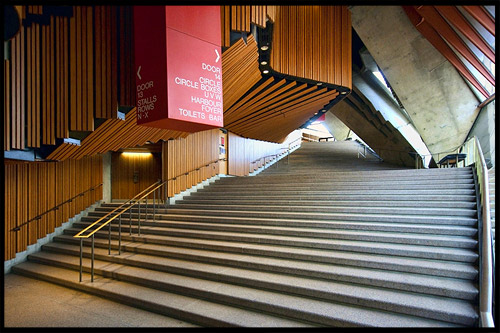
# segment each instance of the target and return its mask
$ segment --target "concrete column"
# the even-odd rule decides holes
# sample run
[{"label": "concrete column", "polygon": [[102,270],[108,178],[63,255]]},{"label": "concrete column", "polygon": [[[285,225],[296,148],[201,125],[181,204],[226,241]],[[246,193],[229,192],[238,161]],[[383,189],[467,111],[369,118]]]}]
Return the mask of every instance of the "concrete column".
[{"label": "concrete column", "polygon": [[112,199],[111,194],[111,152],[108,152],[102,155],[103,163],[103,201],[107,203],[111,202]]}]

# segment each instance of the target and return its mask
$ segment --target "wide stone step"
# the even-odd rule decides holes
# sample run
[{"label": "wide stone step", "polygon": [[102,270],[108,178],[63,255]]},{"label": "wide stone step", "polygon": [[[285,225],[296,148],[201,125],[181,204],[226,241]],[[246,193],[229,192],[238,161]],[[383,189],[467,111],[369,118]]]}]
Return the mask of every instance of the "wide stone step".
[{"label": "wide stone step", "polygon": [[[268,222],[277,219],[299,221],[306,220],[331,221],[344,221],[391,223],[430,224],[451,225],[455,225],[477,227],[477,219],[465,217],[429,216],[407,215],[406,216],[400,215],[396,216],[380,214],[347,214],[325,213],[307,213],[285,212],[264,212],[242,211],[226,211],[198,210],[188,213],[181,209],[176,210],[168,208],[169,214],[156,214],[158,219],[166,220],[187,221],[200,221],[215,222],[221,219],[225,221],[239,222],[246,219],[258,220],[262,223]],[[105,211],[89,212],[88,216],[102,217],[108,213]],[[139,214],[132,210],[132,216],[138,218]],[[148,214],[148,218],[154,218],[151,209]],[[124,219],[129,217],[128,211],[122,215]],[[141,211],[141,219],[145,216],[144,211]]]},{"label": "wide stone step", "polygon": [[[202,205],[186,203],[182,203],[168,208],[155,208],[155,212],[162,214],[169,212],[181,212],[185,211],[189,213],[200,210],[215,210],[220,212],[231,211],[249,211],[249,209],[265,212],[279,211],[284,212],[315,213],[339,213],[378,214],[411,215],[457,216],[466,217],[476,217],[477,213],[475,209],[450,208],[436,208],[420,207],[416,208],[404,207],[368,207],[360,206],[356,207],[350,206],[338,206],[332,207],[324,206],[318,203],[314,205],[306,206],[278,205],[254,205],[250,207],[247,205],[214,204],[208,205]],[[97,207],[95,211],[109,211],[108,207]],[[139,208],[132,207],[132,212],[138,212]],[[152,213],[152,206],[149,204],[148,211]],[[145,212],[145,204],[140,210]]]},{"label": "wide stone step", "polygon": [[[237,279],[234,275],[238,273],[234,272],[232,278],[241,283],[245,279],[247,286],[224,281],[231,272],[219,273],[222,282],[139,267],[134,267],[95,259],[95,272],[100,275],[146,286],[153,286],[157,289],[205,298],[217,302],[225,302],[278,315],[282,314],[279,308],[286,305],[288,317],[326,325],[333,325],[337,322],[324,316],[331,316],[331,312],[324,311],[338,303],[403,314],[450,322],[459,325],[473,325],[477,319],[474,307],[470,302],[447,298],[429,297],[413,293],[395,292],[386,289],[365,287],[349,284],[314,280],[305,278],[280,276],[281,282],[275,274],[244,270],[245,277]],[[63,266],[77,270],[79,257],[75,256],[52,254],[46,256],[41,254],[30,256],[30,260],[35,260],[51,265]],[[264,285],[266,289],[256,289],[255,286]],[[270,286],[282,291],[269,290]],[[294,284],[297,289],[291,294]],[[89,271],[89,263],[84,267]]]},{"label": "wide stone step", "polygon": [[[215,223],[211,223],[204,220],[199,222],[179,221],[174,221],[166,219],[160,219],[155,215],[154,221],[151,214],[148,214],[148,220],[144,220],[145,215],[142,216],[141,225],[147,225],[173,227],[180,228],[212,230],[237,231],[255,231],[274,232],[282,234],[288,231],[292,232],[306,230],[296,228],[315,228],[318,233],[322,233],[324,229],[331,229],[371,231],[387,231],[409,233],[464,236],[477,237],[477,229],[475,228],[464,226],[424,224],[381,223],[365,222],[345,222],[337,221],[333,222],[312,220],[308,221],[286,220],[275,219],[267,223],[260,220],[245,219],[238,223],[234,221],[219,220]],[[129,218],[129,214],[125,213],[122,216],[122,223],[126,224],[130,222],[134,224],[138,224],[138,214]],[[81,219],[82,222],[96,222],[99,218],[96,216],[86,216]],[[116,225],[120,221],[115,220],[111,222]]]},{"label": "wide stone step", "polygon": [[[118,245],[116,241],[112,241],[112,256],[105,260],[117,260],[124,261],[132,258],[136,263],[127,263],[131,265],[141,265],[142,255],[148,255],[161,260],[177,259],[183,261],[180,267],[175,261],[173,265],[178,270],[193,264],[212,264],[245,269],[250,269],[296,276],[354,283],[370,286],[381,287],[433,295],[450,297],[469,300],[475,300],[478,291],[474,281],[421,274],[396,272],[388,270],[367,268],[351,266],[327,264],[285,259],[200,250],[150,244],[144,244],[140,246],[132,242],[124,242],[121,246],[121,256],[115,256]],[[48,251],[75,255],[79,255],[78,240],[64,235],[65,239],[58,239],[58,242],[43,245],[43,251]],[[103,239],[96,238],[94,247],[106,249],[104,255],[108,256],[108,242]],[[196,275],[203,275],[205,270],[201,269]],[[148,260],[154,264],[157,259]],[[86,241],[85,246],[89,246],[89,241]]]},{"label": "wide stone step", "polygon": [[258,326],[267,327],[310,327],[314,324],[284,318],[280,316],[274,316],[260,312],[246,310],[239,307],[212,302],[202,299],[142,286],[136,284],[100,276],[91,283],[87,275],[85,281],[78,282],[78,272],[72,269],[50,266],[28,261],[12,267],[14,273],[27,276],[68,287],[112,300],[120,303],[177,318],[188,322],[192,322],[202,326],[213,327],[254,327]]},{"label": "wide stone step", "polygon": [[[249,178],[258,178],[263,181],[265,179],[287,179],[291,174],[298,179],[359,179],[369,179],[378,178],[398,179],[420,178],[425,179],[436,178],[447,179],[472,177],[472,169],[468,168],[438,169],[406,169],[400,170],[396,169],[380,170],[372,170],[372,169],[353,171],[347,171],[341,169],[335,170],[335,166],[330,166],[326,168],[313,168],[310,163],[301,169],[297,168],[293,169],[292,167],[279,169],[280,168],[268,168],[256,177],[252,176],[242,177],[237,177],[242,179]],[[230,181],[235,177],[224,177],[221,181]]]},{"label": "wide stone step", "polygon": [[[141,234],[141,236],[127,234],[122,232],[121,238],[126,250],[134,252],[147,251],[144,253],[157,254],[150,246],[181,248],[181,252],[185,255],[193,251],[207,251],[216,252],[216,257],[222,253],[233,255],[253,256],[266,257],[257,261],[262,264],[268,259],[282,259],[298,261],[309,263],[361,267],[411,273],[472,280],[477,278],[478,272],[474,262],[469,263],[440,260],[403,257],[381,254],[359,253],[340,250],[329,250],[306,248],[290,247],[278,245],[274,245],[195,239],[176,237],[164,237],[155,235]],[[98,246],[100,240],[114,249],[118,249],[118,233],[111,231],[111,242],[106,231],[95,233],[95,241]],[[80,239],[72,236],[78,231],[74,229],[66,231],[63,235],[55,236],[55,241],[79,244]],[[85,239],[84,243],[90,246],[90,239]]]},{"label": "wide stone step", "polygon": [[[147,226],[141,226],[140,231],[141,235],[155,236],[159,239],[161,243],[169,244],[168,242],[181,238],[184,242],[196,239],[237,243],[248,243],[296,247],[329,250],[336,250],[410,257],[456,261],[474,263],[477,258],[477,254],[475,250],[470,248],[455,248],[435,246],[418,245],[391,243],[386,243],[374,241],[365,241],[334,239],[326,239],[272,235],[248,234],[241,234],[237,233],[171,229],[159,228]],[[74,234],[83,229],[83,223],[77,229],[68,229],[67,233]],[[122,225],[122,237],[130,231],[128,225]],[[97,232],[103,237],[108,237],[108,230],[102,230]],[[133,225],[131,230],[132,234],[139,234],[139,228]]]},{"label": "wide stone step", "polygon": [[[221,192],[201,189],[197,192],[193,192],[190,196],[215,196],[220,194],[225,195],[235,196],[239,195],[244,196],[249,196],[288,195],[300,196],[302,195],[317,196],[340,195],[359,194],[361,190],[349,189],[341,190],[343,189],[317,190],[313,189],[295,190],[282,190],[270,188],[265,191],[236,191],[234,190]],[[376,190],[371,190],[369,195],[438,195],[444,192],[439,189],[418,189],[400,190],[378,189]],[[449,195],[459,196],[464,195],[475,195],[475,189],[446,189],[446,194]]]},{"label": "wide stone step", "polygon": [[[187,196],[180,201],[175,202],[171,207],[184,207],[191,204],[217,206],[227,205],[256,206],[270,206],[279,205],[280,207],[287,206],[309,206],[316,205],[326,207],[403,207],[409,208],[422,207],[422,203],[417,201],[386,201],[382,200],[362,201],[328,201],[319,199],[299,200],[289,200],[276,198],[272,200],[250,200],[243,198],[236,198],[224,200],[211,199],[208,197],[205,199],[190,198]],[[426,201],[424,207],[431,208],[449,208],[476,209],[477,206],[476,202],[470,201]],[[105,203],[100,207],[110,207],[115,208],[119,206],[119,203]],[[161,207],[162,203],[157,202],[157,207]],[[146,206],[141,204],[141,209]]]},{"label": "wide stone step", "polygon": [[389,202],[398,201],[412,201],[410,200],[421,202],[421,205],[425,205],[429,202],[434,201],[460,201],[475,202],[476,198],[474,195],[463,195],[457,196],[444,193],[443,194],[431,195],[402,194],[394,195],[388,194],[384,195],[380,194],[365,194],[361,193],[343,194],[323,195],[319,196],[315,195],[302,195],[280,194],[270,195],[266,193],[260,193],[248,195],[238,194],[240,195],[230,195],[225,193],[214,195],[196,195],[192,193],[188,196],[184,196],[182,200],[222,200],[224,201],[233,199],[246,200],[274,200],[278,199],[283,200],[313,200],[330,202],[350,200],[351,201],[362,201],[366,202],[377,201],[385,201]]},{"label": "wide stone step", "polygon": [[240,190],[244,191],[267,190],[271,185],[273,189],[280,190],[295,190],[308,189],[312,188],[316,190],[345,189],[371,190],[378,189],[404,190],[421,189],[438,189],[442,190],[453,189],[469,189],[474,188],[474,184],[472,180],[465,182],[445,182],[439,183],[431,179],[428,183],[422,182],[404,183],[382,182],[322,182],[298,183],[294,182],[284,183],[256,183],[234,184],[224,184],[216,182],[211,186],[205,189],[210,189],[213,191],[231,191]]},{"label": "wide stone step", "polygon": [[[225,226],[221,228],[211,225],[211,228],[205,224],[201,223],[197,224],[198,229],[192,224],[186,224],[180,228],[180,224],[173,226],[162,223],[153,223],[146,224],[142,223],[141,228],[148,226],[152,228],[149,232],[157,234],[162,234],[175,236],[198,235],[200,231],[210,233],[211,237],[218,237],[217,240],[226,235],[230,238],[238,234],[254,236],[262,235],[262,237],[271,236],[282,236],[302,238],[317,238],[335,240],[347,240],[380,242],[404,244],[466,248],[473,249],[477,247],[477,241],[469,237],[444,235],[391,232],[370,231],[360,230],[333,230],[313,228],[268,227],[251,227],[240,225]],[[83,228],[91,223],[89,222],[83,222],[73,225]],[[122,224],[122,230],[128,230],[129,224]],[[112,230],[118,231],[118,226],[116,223],[112,225]]]},{"label": "wide stone step", "polygon": [[[299,182],[294,176],[291,180],[290,177],[273,180],[270,176],[263,179],[259,177],[224,177],[219,179],[212,184],[212,187],[222,186],[227,187],[243,185],[265,186],[267,184],[274,184],[280,186],[311,186],[315,185],[334,186],[365,185],[375,185],[380,184],[382,179],[367,177],[362,178],[356,177],[349,178],[345,177],[340,177],[336,179],[321,178],[319,174],[317,178],[302,177],[303,179]],[[395,185],[431,185],[435,186],[450,185],[452,180],[456,184],[475,184],[471,173],[470,177],[452,177],[450,180],[445,177],[440,177],[436,176],[428,178],[424,176],[416,178],[402,177],[388,177],[382,181],[386,184]],[[321,183],[316,179],[322,179]],[[251,181],[255,178],[255,182]]]}]

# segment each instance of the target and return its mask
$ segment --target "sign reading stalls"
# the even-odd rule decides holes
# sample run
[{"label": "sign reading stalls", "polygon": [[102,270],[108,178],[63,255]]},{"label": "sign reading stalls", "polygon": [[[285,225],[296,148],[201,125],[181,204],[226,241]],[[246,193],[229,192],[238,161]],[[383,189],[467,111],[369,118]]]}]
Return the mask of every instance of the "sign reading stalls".
[{"label": "sign reading stalls", "polygon": [[137,124],[147,126],[191,132],[223,127],[222,73],[220,11],[220,6],[134,6],[134,26],[137,104]]}]

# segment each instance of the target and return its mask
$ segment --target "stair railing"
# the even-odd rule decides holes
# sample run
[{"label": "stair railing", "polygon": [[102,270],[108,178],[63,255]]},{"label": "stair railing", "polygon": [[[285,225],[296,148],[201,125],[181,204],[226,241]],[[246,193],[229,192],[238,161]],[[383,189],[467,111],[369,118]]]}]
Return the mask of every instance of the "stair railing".
[{"label": "stair railing", "polygon": [[99,184],[94,186],[86,190],[81,192],[61,203],[36,216],[21,224],[11,229],[11,231],[18,231],[20,230],[22,226],[26,225],[36,220],[41,220],[42,216],[52,211],[55,211],[59,209],[59,207],[71,202],[78,197],[82,197],[83,196],[88,192],[89,192],[93,191],[104,184],[101,183]]},{"label": "stair railing", "polygon": [[[359,144],[358,149],[358,159],[360,155],[364,157],[362,158],[366,158],[367,152],[367,151],[380,160],[378,161],[383,161],[383,160],[378,154],[365,144],[359,140],[357,139],[355,139],[355,143],[356,142]],[[363,148],[363,152],[362,153],[359,149],[362,147]]]},{"label": "stair railing", "polygon": [[[121,218],[124,212],[129,211],[129,234],[132,235],[132,226],[131,221],[132,213],[131,209],[138,203],[138,236],[140,236],[141,219],[140,204],[144,199],[146,205],[145,218],[147,222],[148,212],[148,204],[147,197],[153,193],[153,222],[155,221],[156,215],[156,193],[158,193],[158,200],[160,200],[161,190],[164,192],[164,202],[166,207],[169,199],[165,186],[168,182],[184,175],[188,175],[193,172],[198,171],[202,168],[221,161],[225,161],[225,158],[220,158],[201,167],[189,171],[163,181],[159,180],[155,182],[137,194],[131,199],[128,200],[87,227],[72,237],[80,238],[80,260],[79,281],[82,282],[83,268],[83,239],[91,238],[91,283],[94,279],[94,239],[95,233],[107,225],[108,227],[108,255],[111,255],[111,222],[117,218],[119,219],[118,232],[118,254],[121,255]],[[116,214],[112,216],[115,212]]]},{"label": "stair railing", "polygon": [[[119,219],[119,251],[120,253],[121,237],[121,215],[132,206],[144,198],[144,193],[150,194],[149,189],[158,187],[159,181],[157,181],[146,188],[137,194],[132,198],[128,200],[87,227],[72,237],[80,238],[80,264],[79,281],[82,282],[83,258],[83,240],[91,237],[91,282],[93,282],[94,274],[94,237],[95,233],[107,225],[109,225],[108,230],[108,237],[109,241],[108,250],[108,254],[110,254],[111,232],[111,222],[118,217]],[[134,199],[136,202],[113,216],[112,215],[131,203]],[[97,227],[93,229],[96,225]],[[139,215],[140,217],[140,210]]]},{"label": "stair railing", "polygon": [[466,153],[464,166],[471,166],[475,169],[479,185],[481,208],[481,229],[479,233],[480,249],[480,264],[479,295],[480,321],[480,326],[485,327],[494,327],[494,323],[492,314],[493,294],[494,283],[493,276],[494,270],[492,258],[493,255],[490,210],[489,191],[488,170],[479,141],[476,136],[466,141],[462,147],[461,151]]}]

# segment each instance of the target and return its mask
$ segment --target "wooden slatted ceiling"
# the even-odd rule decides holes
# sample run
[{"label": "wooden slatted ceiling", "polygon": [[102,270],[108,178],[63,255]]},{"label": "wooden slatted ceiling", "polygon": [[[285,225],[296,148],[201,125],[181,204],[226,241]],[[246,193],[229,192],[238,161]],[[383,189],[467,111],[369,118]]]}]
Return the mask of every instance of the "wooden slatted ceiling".
[{"label": "wooden slatted ceiling", "polygon": [[350,13],[346,6],[279,6],[277,10],[273,28],[272,47],[270,59],[270,65],[273,70],[283,74],[351,88],[352,84],[351,79],[351,22]]},{"label": "wooden slatted ceiling", "polygon": [[63,143],[46,158],[52,160],[80,159],[91,155],[104,153],[108,151],[116,151],[122,148],[131,147],[145,144],[147,141],[156,142],[173,138],[186,137],[189,133],[178,131],[160,129],[137,125],[136,122],[136,107],[126,114],[125,120],[113,119],[108,119],[94,131],[81,141],[81,146]]},{"label": "wooden slatted ceiling", "polygon": [[[39,220],[24,226],[17,232],[12,232],[11,229],[46,211],[85,190],[102,183],[102,160],[100,156],[86,157],[78,161],[70,161],[49,163],[45,162],[27,162],[5,163],[5,169],[4,244],[4,260],[9,260],[15,257],[16,253],[25,251],[28,245],[34,244],[39,239],[52,232],[70,218],[97,201],[102,199],[102,188],[98,188],[78,198],[71,203],[62,206],[59,210],[48,213]],[[69,181],[76,178],[80,181]]]},{"label": "wooden slatted ceiling", "polygon": [[113,119],[117,117],[118,106],[135,106],[135,86],[132,29],[132,6],[74,6],[72,17],[55,16],[43,12],[43,6],[19,6],[22,8],[20,18],[24,19],[28,15],[41,15],[42,20],[29,21],[27,27],[22,23],[20,31],[10,42],[11,58],[3,63],[8,75],[4,75],[5,108],[4,113],[4,150],[32,148],[55,144],[56,138],[69,138],[69,131],[93,131],[95,118]]},{"label": "wooden slatted ceiling", "polygon": [[259,70],[257,43],[251,34],[247,39],[247,44],[241,39],[223,53],[222,60],[223,98],[223,105],[225,111],[232,105],[255,84],[261,79],[261,74]]}]

